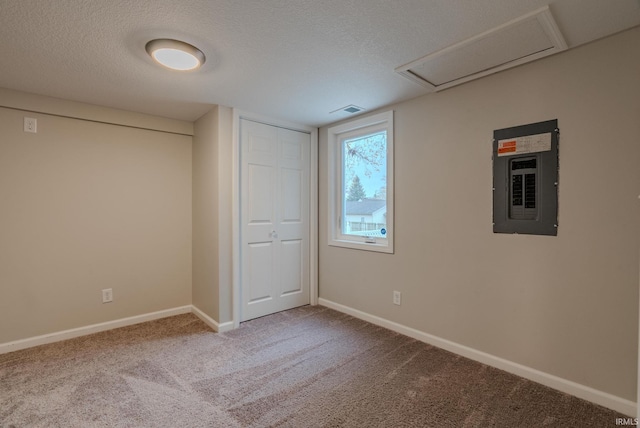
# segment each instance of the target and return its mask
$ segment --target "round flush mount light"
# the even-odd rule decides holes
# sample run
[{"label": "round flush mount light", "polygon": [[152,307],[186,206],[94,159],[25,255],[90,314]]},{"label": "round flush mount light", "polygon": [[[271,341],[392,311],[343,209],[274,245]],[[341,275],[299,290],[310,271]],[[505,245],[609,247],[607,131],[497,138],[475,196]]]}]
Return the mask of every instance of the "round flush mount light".
[{"label": "round flush mount light", "polygon": [[170,39],[156,39],[148,42],[145,48],[148,54],[158,63],[170,69],[182,71],[187,71],[196,69],[203,65],[206,59],[204,53],[194,46],[181,41]]}]

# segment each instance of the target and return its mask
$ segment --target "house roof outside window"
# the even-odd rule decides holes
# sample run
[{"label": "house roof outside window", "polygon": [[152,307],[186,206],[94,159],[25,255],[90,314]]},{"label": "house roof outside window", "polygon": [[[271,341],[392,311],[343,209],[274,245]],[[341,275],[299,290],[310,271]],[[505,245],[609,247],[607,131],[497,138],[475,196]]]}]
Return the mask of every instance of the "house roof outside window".
[{"label": "house roof outside window", "polygon": [[346,215],[371,215],[375,212],[386,206],[386,200],[382,199],[371,199],[367,198],[356,201],[346,201]]}]

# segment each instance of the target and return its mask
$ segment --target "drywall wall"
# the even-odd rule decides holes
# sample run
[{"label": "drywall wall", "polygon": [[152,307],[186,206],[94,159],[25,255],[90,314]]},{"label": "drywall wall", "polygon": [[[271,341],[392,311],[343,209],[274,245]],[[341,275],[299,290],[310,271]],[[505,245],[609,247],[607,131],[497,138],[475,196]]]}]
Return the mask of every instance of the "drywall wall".
[{"label": "drywall wall", "polygon": [[[327,246],[327,127],[320,129],[319,244],[319,289],[321,298],[425,332],[456,343],[628,400],[636,400],[638,329],[638,241],[640,177],[640,28],[635,29],[576,49],[435,94],[391,106],[395,113],[395,254],[391,255]],[[558,237],[492,234],[492,130],[558,118],[560,130],[559,230]],[[392,290],[402,291],[402,306],[392,305]]]},{"label": "drywall wall", "polygon": [[150,129],[188,135],[193,135],[194,127],[192,122],[170,119],[136,112],[128,111],[56,98],[27,93],[4,88],[0,88],[0,106],[29,111],[100,122],[113,123],[137,128]]},{"label": "drywall wall", "polygon": [[230,107],[218,106],[218,138],[219,142],[218,153],[218,173],[220,189],[218,195],[219,259],[219,278],[220,288],[219,293],[220,315],[220,323],[232,322],[233,249],[234,245],[232,233],[233,228],[232,213],[233,215],[232,202],[233,176],[235,172],[233,150],[233,112]]},{"label": "drywall wall", "polygon": [[231,109],[223,106],[217,106],[195,122],[193,145],[193,304],[216,322],[220,324],[231,321],[232,243],[231,199],[232,183],[232,124]]},{"label": "drywall wall", "polygon": [[[192,263],[191,256],[191,136],[31,112],[2,107],[0,113],[0,339],[2,343],[191,304]],[[61,101],[64,114],[82,116],[85,105]],[[23,132],[23,119],[26,115],[38,119],[37,134]],[[29,109],[40,111],[37,96],[25,94]],[[113,288],[113,303],[103,304],[101,290]],[[47,112],[55,114],[55,100],[43,97],[42,102]],[[106,114],[106,122],[128,117],[127,113],[119,111]],[[165,128],[174,129],[175,121],[169,121]],[[20,95],[12,92],[12,102],[20,99]],[[164,123],[157,118],[144,124]],[[91,120],[100,120],[97,110]],[[189,125],[176,127],[188,131]]]},{"label": "drywall wall", "polygon": [[218,108],[217,106],[195,122],[194,130],[192,160],[193,210],[193,282],[192,293],[193,305],[202,311],[214,320],[219,322],[219,287],[218,274],[219,270],[218,235],[218,195],[219,191],[218,170]]}]

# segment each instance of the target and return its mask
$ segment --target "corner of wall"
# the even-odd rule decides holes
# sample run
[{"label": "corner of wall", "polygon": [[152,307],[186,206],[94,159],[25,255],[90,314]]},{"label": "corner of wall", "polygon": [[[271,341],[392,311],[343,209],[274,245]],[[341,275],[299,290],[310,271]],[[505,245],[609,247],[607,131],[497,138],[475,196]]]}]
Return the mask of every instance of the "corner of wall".
[{"label": "corner of wall", "polygon": [[194,125],[192,160],[192,187],[193,191],[192,210],[193,219],[192,240],[192,268],[193,272],[192,291],[192,303],[204,314],[214,320],[219,319],[219,297],[218,268],[219,264],[218,245],[218,206],[217,202],[218,192],[218,156],[217,152],[218,140],[218,106],[214,106],[210,111],[198,119]]},{"label": "corner of wall", "polygon": [[216,106],[195,122],[193,157],[193,275],[192,298],[193,304],[200,312],[221,325],[225,325],[231,320],[232,290],[232,207],[233,163],[233,112],[230,107]]},{"label": "corner of wall", "polygon": [[219,239],[218,243],[219,265],[219,321],[224,322],[232,320],[233,265],[233,239],[232,230],[233,226],[232,213],[232,193],[234,168],[233,145],[233,111],[230,107],[218,106],[218,177],[219,181],[218,192],[218,216]]}]

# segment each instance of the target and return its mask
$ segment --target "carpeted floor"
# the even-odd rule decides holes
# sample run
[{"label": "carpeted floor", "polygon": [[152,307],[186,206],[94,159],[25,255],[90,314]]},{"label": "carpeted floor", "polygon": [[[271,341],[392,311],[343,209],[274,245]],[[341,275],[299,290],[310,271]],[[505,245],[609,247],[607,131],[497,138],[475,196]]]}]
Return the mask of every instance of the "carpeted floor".
[{"label": "carpeted floor", "polygon": [[192,314],[183,315],[11,353],[0,356],[0,427],[395,427],[616,427],[617,413],[504,372],[469,360],[324,307],[308,306],[243,323],[239,329],[223,334],[214,333]]}]

